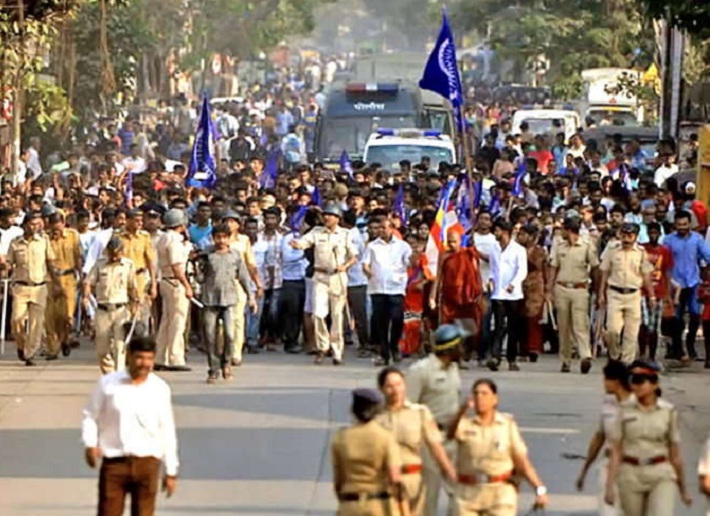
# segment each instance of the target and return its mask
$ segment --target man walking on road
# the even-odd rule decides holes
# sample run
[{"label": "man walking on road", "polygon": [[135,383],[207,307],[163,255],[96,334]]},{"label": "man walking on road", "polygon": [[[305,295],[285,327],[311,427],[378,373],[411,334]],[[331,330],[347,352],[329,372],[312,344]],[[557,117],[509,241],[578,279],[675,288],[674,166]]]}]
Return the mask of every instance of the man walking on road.
[{"label": "man walking on road", "polygon": [[162,486],[168,497],[172,496],[176,487],[178,465],[177,438],[173,414],[170,388],[165,381],[152,373],[156,352],[156,344],[151,337],[134,338],[129,345],[127,370],[114,372],[100,378],[83,413],[82,438],[85,448],[85,461],[90,468],[95,468],[100,457],[98,516],[123,516],[126,495],[131,494],[131,516],[152,516],[155,512],[156,495],[162,466],[165,470]]}]

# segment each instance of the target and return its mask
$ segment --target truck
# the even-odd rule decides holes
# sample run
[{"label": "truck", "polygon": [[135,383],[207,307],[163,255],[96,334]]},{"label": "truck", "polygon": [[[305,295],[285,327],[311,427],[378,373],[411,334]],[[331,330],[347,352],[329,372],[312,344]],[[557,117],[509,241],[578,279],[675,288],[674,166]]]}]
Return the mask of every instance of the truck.
[{"label": "truck", "polygon": [[638,126],[643,120],[643,115],[637,96],[618,85],[625,75],[631,79],[640,80],[640,72],[632,69],[616,68],[596,68],[581,71],[583,86],[582,98],[577,104],[578,111],[583,120],[592,121],[597,125]]}]

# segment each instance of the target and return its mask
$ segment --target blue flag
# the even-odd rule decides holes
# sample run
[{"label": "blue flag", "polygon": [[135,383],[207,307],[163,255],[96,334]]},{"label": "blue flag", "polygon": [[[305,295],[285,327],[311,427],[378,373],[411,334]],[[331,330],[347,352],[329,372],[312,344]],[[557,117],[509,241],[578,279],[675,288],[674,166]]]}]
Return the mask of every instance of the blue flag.
[{"label": "blue flag", "polygon": [[492,194],[491,200],[488,211],[490,212],[492,218],[494,219],[500,215],[503,211],[498,194],[497,190]]},{"label": "blue flag", "polygon": [[185,186],[213,189],[217,180],[216,173],[215,150],[216,131],[210,115],[210,108],[206,97],[204,97],[194,142],[192,150],[190,163]]},{"label": "blue flag", "polygon": [[278,165],[281,154],[280,149],[273,149],[268,152],[265,166],[260,178],[260,187],[264,189],[273,189],[276,185],[278,174]]},{"label": "blue flag", "polygon": [[316,206],[321,206],[321,196],[318,187],[316,186],[313,191],[312,194],[312,204]]},{"label": "blue flag", "polygon": [[445,10],[442,14],[442,26],[436,43],[427,61],[419,86],[424,89],[436,92],[450,101],[454,110],[458,131],[463,133],[463,123],[461,110],[463,105],[462,85],[457,62],[455,42]]},{"label": "blue flag", "polygon": [[456,211],[459,222],[466,232],[471,229],[473,221],[472,202],[472,197],[473,190],[470,176],[467,173],[461,180],[457,197]]},{"label": "blue flag", "polygon": [[401,220],[402,224],[406,226],[408,222],[407,217],[406,208],[404,202],[404,187],[403,183],[400,183],[394,200],[392,212]]},{"label": "blue flag", "polygon": [[482,180],[478,180],[480,181],[475,182],[473,186],[473,204],[476,209],[480,207],[482,198],[483,191],[483,187]]},{"label": "blue flag", "polygon": [[295,234],[299,232],[303,224],[308,207],[306,206],[300,206],[297,212],[294,213],[291,218],[290,227],[291,231]]},{"label": "blue flag", "polygon": [[524,194],[523,181],[525,176],[527,172],[525,162],[522,160],[516,171],[514,176],[514,180],[512,190],[512,195],[517,196],[521,196]]},{"label": "blue flag", "polygon": [[126,178],[124,190],[124,194],[126,203],[129,203],[133,198],[133,184],[132,186],[133,180],[132,178],[134,174],[130,171],[128,171]]},{"label": "blue flag", "polygon": [[354,173],[350,159],[347,150],[344,149],[341,154],[339,163],[340,165],[340,171],[346,173],[350,178],[350,179],[354,181]]}]

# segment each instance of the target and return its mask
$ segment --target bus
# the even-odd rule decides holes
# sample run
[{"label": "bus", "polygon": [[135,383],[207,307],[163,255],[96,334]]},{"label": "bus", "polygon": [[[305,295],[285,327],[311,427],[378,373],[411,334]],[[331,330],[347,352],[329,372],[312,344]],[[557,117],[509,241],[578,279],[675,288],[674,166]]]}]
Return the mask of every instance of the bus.
[{"label": "bus", "polygon": [[397,129],[401,128],[422,127],[422,99],[418,88],[396,83],[360,83],[354,82],[331,89],[324,107],[319,114],[316,127],[315,152],[317,159],[324,162],[337,163],[343,151],[347,151],[352,160],[362,158],[366,144],[371,134],[376,133],[379,128]]}]

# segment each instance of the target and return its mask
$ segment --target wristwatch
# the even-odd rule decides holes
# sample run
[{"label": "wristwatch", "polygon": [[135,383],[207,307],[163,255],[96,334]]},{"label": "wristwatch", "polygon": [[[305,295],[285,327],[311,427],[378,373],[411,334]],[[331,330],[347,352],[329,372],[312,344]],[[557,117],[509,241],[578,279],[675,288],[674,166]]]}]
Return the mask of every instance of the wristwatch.
[{"label": "wristwatch", "polygon": [[542,485],[535,488],[535,492],[536,496],[543,496],[547,494],[547,490],[546,486]]}]

